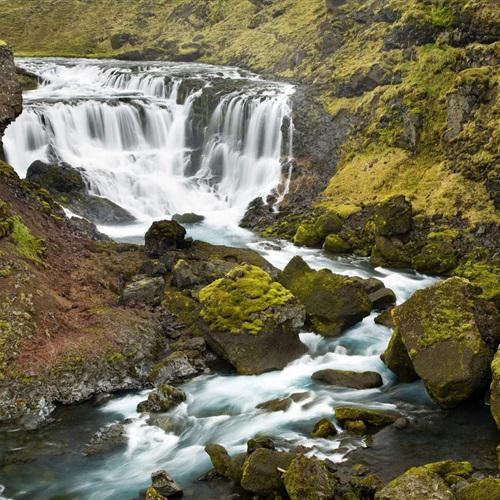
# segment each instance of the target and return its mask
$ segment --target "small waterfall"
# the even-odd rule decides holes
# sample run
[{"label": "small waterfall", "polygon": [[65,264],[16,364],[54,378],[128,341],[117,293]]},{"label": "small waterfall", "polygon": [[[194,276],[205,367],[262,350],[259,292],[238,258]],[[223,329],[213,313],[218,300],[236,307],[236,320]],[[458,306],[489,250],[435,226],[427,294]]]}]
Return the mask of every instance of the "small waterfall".
[{"label": "small waterfall", "polygon": [[230,69],[196,65],[171,64],[144,66],[121,63],[70,62],[62,60],[23,59],[17,63],[39,75],[43,83],[40,88],[25,95],[25,108],[21,117],[6,130],[5,143],[6,157],[22,177],[33,160],[63,161],[83,170],[93,194],[106,197],[128,210],[143,224],[177,213],[194,212],[205,215],[208,221],[237,224],[251,200],[260,196],[265,199],[270,193],[282,194],[282,159],[291,156],[291,118],[290,97],[294,87],[259,80],[256,76]]}]

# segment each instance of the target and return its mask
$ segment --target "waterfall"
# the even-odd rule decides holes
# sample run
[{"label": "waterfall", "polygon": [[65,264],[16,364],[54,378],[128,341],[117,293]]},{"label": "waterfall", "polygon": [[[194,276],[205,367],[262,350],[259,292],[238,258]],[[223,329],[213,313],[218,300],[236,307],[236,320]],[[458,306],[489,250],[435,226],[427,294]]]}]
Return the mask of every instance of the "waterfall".
[{"label": "waterfall", "polygon": [[28,167],[36,159],[49,162],[62,161],[82,170],[93,194],[108,198],[129,211],[143,224],[178,213],[191,212],[202,214],[212,223],[237,224],[249,203],[256,197],[266,198],[270,193],[280,196],[285,188],[281,162],[291,155],[292,126],[290,100],[293,86],[265,81],[247,72],[204,65],[171,63],[144,65],[115,62],[20,59],[17,64],[39,75],[42,84],[37,90],[26,93],[24,113],[6,131],[4,145],[7,159],[21,176],[25,176]]}]

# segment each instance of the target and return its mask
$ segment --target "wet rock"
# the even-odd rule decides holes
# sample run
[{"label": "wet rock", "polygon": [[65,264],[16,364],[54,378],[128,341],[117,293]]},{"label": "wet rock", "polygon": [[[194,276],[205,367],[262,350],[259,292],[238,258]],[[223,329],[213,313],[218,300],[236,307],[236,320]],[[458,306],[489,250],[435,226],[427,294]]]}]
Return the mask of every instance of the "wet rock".
[{"label": "wet rock", "polygon": [[165,285],[163,278],[138,277],[133,281],[126,284],[122,292],[122,304],[133,307],[140,305],[145,305],[156,306],[161,302],[163,289]]},{"label": "wet rock", "polygon": [[159,494],[157,490],[155,488],[151,487],[147,489],[147,490],[144,497],[144,500],[169,500],[164,496]]},{"label": "wet rock", "polygon": [[214,351],[234,366],[240,374],[254,374],[282,368],[292,360],[297,358],[306,352],[305,346],[300,342],[298,334],[304,322],[304,310],[292,294],[279,283],[273,281],[269,275],[261,269],[251,265],[241,265],[232,269],[225,277],[214,282],[200,291],[199,296],[202,305],[201,316],[207,342]]},{"label": "wet rock", "polygon": [[206,454],[208,454],[215,470],[222,476],[233,481],[236,484],[240,484],[242,476],[242,468],[246,455],[242,454],[237,455],[234,457],[230,457],[227,451],[223,446],[216,444],[210,444],[205,447]]},{"label": "wet rock", "polygon": [[354,279],[360,283],[368,295],[370,295],[380,290],[385,288],[384,283],[380,280],[375,278],[371,278],[365,279],[357,277],[351,278]]},{"label": "wet rock", "polygon": [[81,172],[70,165],[66,163],[54,164],[48,164],[36,159],[29,167],[26,175],[26,179],[36,183],[48,190],[49,192],[58,194],[63,193],[67,194],[72,193],[85,193],[87,187],[83,176]]},{"label": "wet rock", "polygon": [[114,423],[103,427],[97,431],[85,447],[84,453],[87,455],[93,455],[110,452],[119,448],[126,447],[128,440],[125,430],[124,425],[120,423]]},{"label": "wet rock", "polygon": [[193,213],[186,213],[182,214],[175,214],[172,216],[172,220],[177,222],[180,224],[194,224],[201,223],[206,218],[202,215],[200,215]]},{"label": "wet rock", "polygon": [[251,454],[256,450],[262,448],[273,450],[275,449],[275,445],[273,441],[270,437],[262,436],[261,437],[251,438],[247,443],[247,454]]},{"label": "wet rock", "polygon": [[149,379],[155,385],[167,383],[177,383],[185,380],[198,374],[201,370],[194,363],[187,352],[174,352],[156,364],[150,374]]},{"label": "wet rock", "polygon": [[498,323],[498,312],[493,304],[480,298],[481,289],[472,285],[466,280],[454,277],[439,283],[429,288],[417,291],[410,299],[392,312],[397,331],[394,335],[400,336],[400,340],[396,338],[391,349],[383,355],[389,364],[407,366],[407,361],[402,348],[401,341],[404,346],[416,373],[423,381],[431,397],[443,407],[452,407],[472,396],[478,389],[484,388],[488,380],[491,361],[499,339]]},{"label": "wet rock", "polygon": [[401,417],[396,420],[393,425],[396,428],[400,430],[402,430],[408,427],[409,423],[407,418]]},{"label": "wet rock", "polygon": [[154,413],[148,417],[147,424],[157,427],[163,430],[164,432],[169,433],[175,432],[177,425],[175,419],[170,416],[166,415],[154,414]]},{"label": "wet rock", "polygon": [[405,346],[403,342],[401,334],[399,330],[395,330],[392,336],[385,352],[381,356],[382,360],[393,373],[395,373],[401,382],[406,383],[413,382],[419,378],[414,368]]},{"label": "wet rock", "polygon": [[325,463],[313,457],[309,458],[303,455],[298,455],[290,464],[283,477],[285,488],[291,500],[310,500],[334,497],[337,481],[328,469]]},{"label": "wet rock", "polygon": [[287,397],[288,398],[281,398],[275,399],[261,403],[256,406],[257,409],[262,409],[270,412],[285,411],[290,407],[293,402],[291,398]]},{"label": "wet rock", "polygon": [[179,224],[175,221],[162,220],[153,223],[146,233],[145,236],[145,245],[147,253],[152,257],[157,258],[171,250],[179,248],[184,248],[186,244],[185,241],[186,230]]},{"label": "wet rock", "polygon": [[358,372],[342,370],[326,369],[313,373],[312,378],[315,380],[323,382],[334,386],[347,387],[355,389],[367,389],[379,387],[383,384],[382,378],[379,373],[370,371],[362,372]]},{"label": "wet rock", "polygon": [[147,400],[139,403],[136,410],[141,413],[146,412],[164,412],[178,405],[186,400],[186,396],[183,391],[175,387],[166,384],[162,384],[149,393]]},{"label": "wet rock", "polygon": [[92,404],[97,407],[102,406],[108,402],[112,399],[112,395],[109,393],[100,393],[95,396],[92,400]]},{"label": "wet rock", "polygon": [[151,474],[152,482],[152,487],[162,496],[175,498],[176,497],[181,497],[183,494],[183,490],[168,473],[167,471],[163,470],[159,470]]},{"label": "wet rock", "polygon": [[392,313],[391,315],[392,308],[389,309],[384,311],[374,318],[374,322],[377,324],[385,326],[389,328],[394,328],[394,323],[392,317]]},{"label": "wet rock", "polygon": [[491,384],[490,393],[490,407],[492,415],[496,423],[498,428],[500,429],[500,350],[498,350],[491,365],[492,380]]},{"label": "wet rock", "polygon": [[456,494],[457,500],[478,500],[487,499],[496,500],[500,499],[500,478],[489,477],[484,479],[473,482],[458,490]]},{"label": "wet rock", "polygon": [[372,306],[367,294],[361,284],[357,281],[344,276],[334,274],[330,270],[324,269],[317,271],[312,270],[300,257],[296,256],[288,264],[279,276],[278,281],[291,291],[305,306],[306,310],[307,324],[316,332],[326,336],[335,336],[340,334],[342,330],[356,323],[371,313]]},{"label": "wet rock", "polygon": [[369,298],[372,303],[374,309],[379,310],[383,310],[395,305],[396,301],[396,295],[391,289],[387,288],[383,288],[369,294]]},{"label": "wet rock", "polygon": [[282,491],[284,487],[281,470],[286,470],[289,466],[294,457],[292,453],[282,452],[261,448],[256,450],[247,457],[243,465],[243,472],[241,482],[242,489],[258,495],[268,495],[277,492]]},{"label": "wet rock", "polygon": [[403,242],[399,238],[391,237],[377,236],[375,239],[375,245],[372,249],[370,261],[373,266],[388,266],[398,268],[410,267],[411,263],[411,258],[407,251]]},{"label": "wet rock", "polygon": [[326,439],[333,436],[337,435],[337,430],[334,425],[329,419],[323,418],[316,423],[310,437],[317,438],[324,438]]},{"label": "wet rock", "polygon": [[382,236],[394,236],[404,234],[410,231],[412,224],[412,208],[411,203],[407,201],[405,197],[401,195],[397,195],[392,197],[385,201],[375,205],[373,218],[374,228],[377,235]]},{"label": "wet rock", "polygon": [[346,241],[340,236],[336,234],[329,234],[326,238],[323,244],[323,249],[328,252],[333,253],[344,253],[351,252],[352,248],[351,244]]},{"label": "wet rock", "polygon": [[347,420],[343,422],[343,426],[346,431],[352,432],[356,434],[362,435],[366,434],[368,428],[366,424],[363,420]]},{"label": "wet rock", "polygon": [[130,224],[136,221],[135,217],[126,210],[113,202],[105,198],[86,194],[82,194],[77,196],[59,196],[55,198],[64,206],[76,214],[89,220],[97,224],[104,225],[115,225]]},{"label": "wet rock", "polygon": [[335,410],[335,417],[342,424],[347,421],[363,421],[365,424],[376,427],[381,427],[392,424],[401,416],[398,412],[386,410],[376,410],[358,407],[337,407]]}]

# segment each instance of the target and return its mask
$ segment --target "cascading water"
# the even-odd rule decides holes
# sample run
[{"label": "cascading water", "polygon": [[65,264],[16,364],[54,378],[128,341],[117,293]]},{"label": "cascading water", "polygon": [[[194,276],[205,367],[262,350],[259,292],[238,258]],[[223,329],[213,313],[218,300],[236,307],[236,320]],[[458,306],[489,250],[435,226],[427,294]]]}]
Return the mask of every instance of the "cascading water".
[{"label": "cascading water", "polygon": [[256,197],[265,197],[274,191],[278,197],[287,186],[282,181],[282,159],[290,155],[292,131],[289,99],[294,87],[263,81],[251,74],[228,68],[214,68],[202,65],[165,65],[139,66],[134,64],[35,60],[19,60],[20,65],[40,76],[42,83],[40,88],[25,95],[25,109],[20,118],[7,129],[4,143],[7,158],[21,176],[34,160],[63,161],[82,170],[89,183],[91,193],[111,200],[129,211],[139,222],[133,227],[108,227],[103,230],[114,236],[142,235],[151,222],[178,213],[193,212],[203,215],[210,226],[236,226],[249,203]]}]

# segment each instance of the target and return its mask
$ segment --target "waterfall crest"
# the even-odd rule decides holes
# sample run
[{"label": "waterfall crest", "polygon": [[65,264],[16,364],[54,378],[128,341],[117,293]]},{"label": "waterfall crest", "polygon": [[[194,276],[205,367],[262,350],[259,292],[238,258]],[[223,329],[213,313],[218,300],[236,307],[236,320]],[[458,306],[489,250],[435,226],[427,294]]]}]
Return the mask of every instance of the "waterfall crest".
[{"label": "waterfall crest", "polygon": [[196,212],[215,222],[237,223],[251,200],[260,196],[265,199],[270,193],[283,194],[282,162],[291,154],[292,126],[290,100],[293,86],[261,80],[252,74],[234,69],[195,64],[152,63],[147,65],[113,62],[20,59],[17,64],[39,75],[42,83],[38,89],[25,94],[25,108],[22,115],[6,130],[5,149],[7,159],[22,177],[34,159],[51,162],[63,161],[82,170],[93,194],[108,198],[129,211],[143,224],[177,213]]}]

